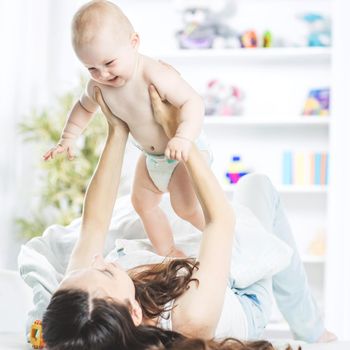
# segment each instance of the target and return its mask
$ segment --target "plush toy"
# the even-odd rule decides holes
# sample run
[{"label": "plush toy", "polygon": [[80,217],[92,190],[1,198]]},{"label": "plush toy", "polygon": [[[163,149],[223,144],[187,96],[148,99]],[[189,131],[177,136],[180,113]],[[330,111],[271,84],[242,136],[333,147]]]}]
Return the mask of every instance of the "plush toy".
[{"label": "plush toy", "polygon": [[205,109],[206,115],[215,115],[226,116],[241,115],[243,112],[243,105],[244,95],[241,89],[238,88],[238,87],[226,84],[217,79],[213,79],[208,82],[206,91],[204,95]]},{"label": "plush toy", "polygon": [[184,28],[176,33],[177,40],[180,48],[185,49],[198,49],[221,48],[232,48],[239,47],[239,38],[237,34],[229,25],[225,24],[225,21],[233,16],[235,12],[235,4],[234,0],[226,0],[222,9],[216,11],[212,10],[210,4],[197,4],[191,7],[191,1],[186,2],[182,11],[183,15]]},{"label": "plush toy", "polygon": [[327,47],[331,45],[331,26],[330,19],[325,17],[320,14],[316,13],[307,13],[298,17],[302,20],[308,25],[307,46],[312,47]]}]

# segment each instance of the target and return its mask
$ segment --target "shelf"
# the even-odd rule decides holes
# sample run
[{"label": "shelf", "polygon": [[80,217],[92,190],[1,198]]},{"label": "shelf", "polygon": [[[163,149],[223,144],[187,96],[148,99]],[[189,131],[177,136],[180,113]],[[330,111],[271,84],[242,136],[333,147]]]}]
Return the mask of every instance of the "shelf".
[{"label": "shelf", "polygon": [[303,255],[302,254],[301,259],[305,264],[324,264],[325,262],[325,257],[323,256],[304,255]]},{"label": "shelf", "polygon": [[299,48],[261,48],[239,49],[213,49],[191,50],[184,50],[178,49],[155,53],[151,53],[151,56],[154,57],[165,60],[170,59],[216,59],[214,60],[222,59],[239,60],[243,59],[243,63],[250,59],[256,61],[256,60],[289,61],[292,63],[299,61],[303,63],[313,63],[318,62],[329,63],[331,59],[331,48],[317,48],[301,47]]},{"label": "shelf", "polygon": [[307,116],[289,117],[288,118],[284,117],[267,117],[261,116],[257,117],[251,116],[206,116],[204,119],[204,125],[223,125],[246,126],[276,126],[274,127],[283,126],[306,126],[310,125],[315,126],[328,126],[330,123],[330,117]]},{"label": "shelf", "polygon": [[[282,194],[326,194],[327,192],[327,186],[321,185],[297,186],[299,185],[278,185],[277,188],[278,192]],[[233,193],[235,189],[235,185],[232,185],[226,184],[222,186],[225,192],[229,193]]]},{"label": "shelf", "polygon": [[315,194],[326,194],[327,192],[327,186],[323,185],[279,185],[281,186],[277,186],[277,190],[281,193],[302,194],[306,193]]}]

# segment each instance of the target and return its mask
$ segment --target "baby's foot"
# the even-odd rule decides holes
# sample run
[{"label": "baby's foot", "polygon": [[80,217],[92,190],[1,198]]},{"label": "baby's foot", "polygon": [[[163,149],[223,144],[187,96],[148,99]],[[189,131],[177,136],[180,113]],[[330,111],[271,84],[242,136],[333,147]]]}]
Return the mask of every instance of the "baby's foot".
[{"label": "baby's foot", "polygon": [[321,343],[325,343],[334,341],[338,340],[337,336],[331,332],[326,329],[317,341],[317,342]]}]

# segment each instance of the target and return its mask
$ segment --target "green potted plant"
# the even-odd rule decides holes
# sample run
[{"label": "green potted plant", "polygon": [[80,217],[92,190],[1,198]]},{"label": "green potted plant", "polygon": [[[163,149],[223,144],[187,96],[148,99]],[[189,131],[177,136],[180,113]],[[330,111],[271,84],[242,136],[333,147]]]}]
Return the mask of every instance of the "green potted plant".
[{"label": "green potted plant", "polygon": [[82,136],[78,140],[75,152],[76,158],[70,162],[65,155],[60,155],[48,162],[40,161],[42,154],[57,143],[69,111],[82,90],[81,86],[76,90],[68,92],[57,99],[57,103],[40,111],[35,111],[23,122],[19,124],[19,132],[24,136],[24,141],[35,145],[38,161],[38,187],[35,194],[38,198],[37,204],[27,213],[26,217],[20,217],[16,219],[17,228],[21,236],[25,238],[31,238],[42,234],[46,227],[53,223],[67,225],[75,218],[81,216],[84,195],[88,182],[92,175],[102,149],[106,133],[105,122],[100,113],[97,113]]}]

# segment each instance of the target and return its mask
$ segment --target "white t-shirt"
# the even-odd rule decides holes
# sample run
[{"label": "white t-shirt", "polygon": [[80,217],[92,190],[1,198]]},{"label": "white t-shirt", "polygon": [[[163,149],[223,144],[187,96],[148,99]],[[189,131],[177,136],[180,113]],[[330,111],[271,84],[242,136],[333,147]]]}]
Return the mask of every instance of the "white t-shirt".
[{"label": "white t-shirt", "polygon": [[[232,337],[242,340],[247,340],[248,336],[248,329],[247,318],[243,308],[241,304],[238,299],[238,296],[227,286],[222,312],[215,332],[214,338],[217,339]],[[164,329],[168,330],[172,330],[172,326],[171,311],[166,311],[168,312],[163,313],[159,320],[158,326]],[[166,308],[170,308],[173,306],[174,300],[166,304]]]}]

